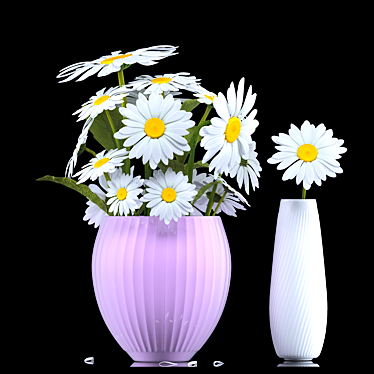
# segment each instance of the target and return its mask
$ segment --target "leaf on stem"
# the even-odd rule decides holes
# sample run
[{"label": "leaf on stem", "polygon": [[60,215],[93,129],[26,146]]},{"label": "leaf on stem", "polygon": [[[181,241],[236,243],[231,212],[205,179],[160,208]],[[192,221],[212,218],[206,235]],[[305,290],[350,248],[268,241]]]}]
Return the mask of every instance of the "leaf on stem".
[{"label": "leaf on stem", "polygon": [[158,166],[163,172],[164,173],[166,173],[167,170],[170,166],[174,172],[177,173],[181,170],[184,175],[187,175],[187,170],[185,169],[185,165],[176,160],[169,160],[168,163],[168,165],[166,165],[162,162],[159,163]]},{"label": "leaf on stem", "polygon": [[197,161],[199,162],[195,162],[193,165],[193,169],[202,168],[209,168],[209,164],[207,163],[202,163],[202,161]]},{"label": "leaf on stem", "polygon": [[[113,135],[113,131],[105,111],[102,112],[102,113],[96,116],[90,128],[90,131],[93,135],[96,140],[108,151],[112,149],[117,149],[117,145],[116,140]],[[117,107],[109,112],[112,119],[115,130],[117,131],[125,125],[122,122],[123,118]],[[121,147],[123,147],[123,143],[126,139],[118,139]]]},{"label": "leaf on stem", "polygon": [[191,111],[199,105],[201,103],[196,99],[192,99],[184,101],[181,107],[181,110],[186,110],[184,111],[189,112]]},{"label": "leaf on stem", "polygon": [[209,183],[200,188],[192,203],[190,204],[194,205],[199,198],[211,187],[220,183],[222,184],[222,182],[218,180],[216,180],[214,181]]},{"label": "leaf on stem", "polygon": [[56,177],[47,175],[43,177],[36,180],[37,181],[48,181],[60,184],[70,188],[78,192],[90,200],[97,205],[104,211],[108,214],[106,205],[103,200],[90,190],[88,186],[84,184],[79,184],[74,180],[69,178],[61,177]]}]

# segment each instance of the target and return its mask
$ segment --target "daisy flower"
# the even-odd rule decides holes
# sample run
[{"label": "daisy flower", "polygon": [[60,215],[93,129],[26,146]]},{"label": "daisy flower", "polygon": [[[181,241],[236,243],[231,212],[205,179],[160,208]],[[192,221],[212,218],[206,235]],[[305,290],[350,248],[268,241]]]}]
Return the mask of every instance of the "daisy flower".
[{"label": "daisy flower", "polygon": [[237,191],[226,182],[222,177],[218,177],[217,180],[220,180],[225,188],[227,192],[230,191],[230,193],[237,197],[241,202],[246,204],[246,205],[250,207],[250,206],[247,201],[240,192]]},{"label": "daisy flower", "polygon": [[252,94],[252,89],[250,85],[245,101],[243,105],[244,77],[239,82],[237,93],[236,95],[234,85],[232,82],[227,93],[227,100],[221,92],[214,98],[213,105],[219,117],[215,117],[211,119],[211,125],[207,126],[201,128],[200,133],[202,137],[201,144],[207,151],[204,156],[202,162],[204,163],[211,159],[217,152],[219,152],[210,163],[209,171],[214,170],[215,179],[221,173],[229,169],[234,165],[240,162],[241,158],[248,158],[249,148],[249,144],[252,142],[251,135],[259,124],[254,118],[258,110],[254,110],[248,115],[254,105],[256,94]]},{"label": "daisy flower", "polygon": [[275,153],[271,158],[267,160],[270,164],[280,163],[277,167],[278,171],[287,168],[283,175],[282,180],[286,180],[296,178],[296,185],[303,181],[303,189],[308,190],[313,182],[320,186],[322,180],[326,181],[326,176],[335,177],[337,173],[343,172],[337,159],[341,158],[340,154],[346,152],[347,148],[340,146],[345,142],[332,137],[332,130],[326,130],[325,126],[321,124],[316,127],[305,121],[302,125],[300,130],[292,123],[289,131],[289,135],[281,133],[277,136],[273,136],[271,140],[280,145],[274,147],[281,152]]},{"label": "daisy flower", "polygon": [[[248,195],[249,193],[249,187],[251,182],[253,190],[255,190],[255,187],[259,188],[258,178],[256,177],[261,177],[259,173],[262,169],[257,159],[256,158],[258,154],[254,151],[257,143],[253,141],[253,142],[249,144],[249,154],[248,158],[244,159],[242,158],[240,163],[236,163],[229,172],[231,177],[237,177],[237,181],[239,188],[241,188],[244,180],[245,190]],[[225,174],[228,175],[227,171]]]},{"label": "daisy flower", "polygon": [[131,89],[134,90],[138,90],[145,89],[144,94],[152,93],[161,94],[165,92],[179,91],[181,89],[187,89],[186,87],[197,84],[197,82],[201,80],[193,76],[188,77],[189,73],[181,72],[183,73],[171,74],[157,75],[153,77],[149,75],[142,75],[136,78],[135,77],[135,81],[129,83],[125,86],[132,86]]},{"label": "daisy flower", "polygon": [[72,174],[73,170],[76,165],[77,161],[78,153],[82,144],[85,144],[88,137],[88,131],[93,122],[93,119],[89,118],[86,122],[83,128],[81,135],[80,135],[72,156],[69,160],[65,171],[65,177],[66,177],[70,178]]},{"label": "daisy flower", "polygon": [[110,173],[114,172],[116,168],[123,165],[122,161],[128,157],[128,151],[125,149],[112,149],[105,154],[105,150],[97,154],[96,157],[92,158],[89,163],[83,166],[81,171],[80,171],[73,176],[79,176],[79,181],[76,183],[78,184],[82,183],[88,179],[95,180],[104,173]]},{"label": "daisy flower", "polygon": [[58,78],[69,77],[59,82],[60,83],[69,81],[77,77],[81,74],[84,73],[77,81],[81,81],[98,72],[98,76],[105,76],[111,73],[120,71],[123,64],[130,65],[137,63],[144,65],[153,65],[157,63],[156,61],[178,53],[172,53],[179,47],[175,47],[168,45],[160,45],[127,52],[123,54],[121,51],[112,52],[111,55],[105,55],[95,60],[77,63],[71,65],[61,70],[57,77]]},{"label": "daisy flower", "polygon": [[122,100],[127,94],[122,92],[126,89],[117,87],[111,87],[106,92],[104,87],[102,90],[96,92],[96,95],[92,96],[89,101],[83,104],[81,108],[72,114],[74,115],[80,113],[77,121],[80,121],[89,117],[93,119],[99,114],[106,110],[114,110],[117,104],[122,104]]},{"label": "daisy flower", "polygon": [[188,183],[188,176],[184,176],[181,171],[176,174],[169,166],[165,174],[160,169],[153,172],[154,177],[150,177],[149,180],[145,180],[145,184],[150,188],[147,188],[147,193],[139,200],[149,203],[145,206],[151,209],[150,216],[157,216],[168,225],[172,219],[177,222],[179,217],[184,216],[193,211],[193,208],[190,202],[192,201],[197,192],[195,189],[195,185]]},{"label": "daisy flower", "polygon": [[204,103],[207,105],[212,105],[213,103],[214,98],[218,97],[217,96],[216,94],[210,91],[209,91],[202,87],[198,85],[197,87],[196,85],[196,93],[193,95],[198,98],[197,101],[201,102],[199,103]]},{"label": "daisy flower", "polygon": [[133,212],[141,206],[142,204],[137,195],[141,193],[143,189],[138,187],[144,186],[143,185],[144,180],[138,176],[134,178],[132,174],[120,174],[115,177],[112,177],[108,183],[109,187],[106,196],[109,198],[106,204],[110,205],[109,212],[113,212],[115,216],[116,215],[128,215],[130,210]]},{"label": "daisy flower", "polygon": [[192,113],[181,110],[181,102],[173,98],[170,94],[164,99],[162,95],[151,93],[148,100],[144,95],[139,92],[139,99],[136,100],[136,105],[128,104],[126,108],[120,108],[119,111],[126,119],[122,121],[126,126],[122,128],[114,134],[114,138],[119,139],[127,139],[123,144],[124,147],[128,147],[133,146],[129,155],[129,159],[142,157],[143,164],[149,163],[151,168],[155,169],[160,161],[167,165],[169,159],[173,159],[174,154],[183,155],[184,151],[189,151],[190,148],[187,141],[183,136],[188,134],[187,129],[194,126],[194,121],[190,120]]},{"label": "daisy flower", "polygon": [[[216,213],[217,214],[221,212],[221,211],[228,215],[236,217],[236,209],[247,210],[239,203],[243,198],[243,201],[249,206],[245,199],[240,195],[241,198],[238,197],[239,193],[232,188],[233,192],[227,192],[224,187],[224,182],[228,187],[228,185],[221,177],[222,184],[217,184],[217,188],[213,200],[212,212],[214,212],[219,202],[225,193],[226,193]],[[212,192],[213,187],[210,187],[199,199],[195,204],[196,207],[202,211],[205,212],[207,208],[210,196]],[[213,176],[209,176],[204,180],[203,184],[207,184],[215,180],[214,179]],[[236,197],[234,194],[234,190],[237,195]]]}]

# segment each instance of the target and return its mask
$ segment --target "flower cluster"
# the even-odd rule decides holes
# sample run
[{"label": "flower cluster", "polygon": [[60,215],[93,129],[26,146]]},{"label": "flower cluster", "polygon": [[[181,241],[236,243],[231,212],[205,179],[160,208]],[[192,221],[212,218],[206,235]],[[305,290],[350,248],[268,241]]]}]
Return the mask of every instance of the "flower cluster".
[{"label": "flower cluster", "polygon": [[[77,122],[85,121],[75,149],[66,167],[65,178],[59,178],[59,182],[71,187],[72,177],[79,177],[74,183],[88,199],[88,207],[83,219],[98,227],[103,217],[110,215],[118,216],[139,215],[157,216],[167,224],[184,216],[225,214],[236,217],[236,209],[245,210],[244,205],[250,206],[246,199],[222,178],[222,174],[235,178],[240,188],[244,185],[245,192],[249,195],[250,187],[257,188],[261,169],[255,150],[256,144],[251,138],[259,123],[255,118],[257,110],[253,109],[256,98],[250,85],[244,98],[244,78],[240,79],[237,90],[232,82],[225,95],[220,92],[216,94],[202,87],[199,79],[185,72],[157,75],[140,75],[125,85],[124,70],[135,64],[146,66],[157,64],[160,60],[177,54],[175,46],[161,45],[126,52],[116,51],[92,61],[73,64],[61,70],[57,78],[64,78],[59,82],[66,82],[74,79],[81,81],[96,74],[100,77],[115,73],[118,78],[118,86],[100,89],[72,115],[78,115]],[[95,156],[77,172],[73,174],[80,154],[85,151]],[[104,149],[97,153],[87,147],[89,130]],[[199,105],[204,105],[206,111],[199,122],[192,121],[192,110]],[[144,176],[134,175],[134,159],[141,159]],[[195,150],[198,142],[206,151],[202,161],[195,160]],[[83,185],[87,180],[98,181],[99,186],[95,184]],[[215,113],[210,120],[208,116],[213,109]],[[203,167],[209,172],[197,173]],[[187,97],[180,98],[182,91]]]}]

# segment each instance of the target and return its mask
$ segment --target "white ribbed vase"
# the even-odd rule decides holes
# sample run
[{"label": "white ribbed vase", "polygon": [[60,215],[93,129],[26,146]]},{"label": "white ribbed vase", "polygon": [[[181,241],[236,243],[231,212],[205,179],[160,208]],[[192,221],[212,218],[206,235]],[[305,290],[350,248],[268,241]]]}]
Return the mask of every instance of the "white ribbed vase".
[{"label": "white ribbed vase", "polygon": [[319,356],[323,346],[325,336],[327,320],[327,294],[322,243],[319,216],[315,199],[296,199],[292,200],[281,200],[277,222],[272,269],[269,307],[271,334],[274,347],[277,355],[286,360],[310,360]]}]

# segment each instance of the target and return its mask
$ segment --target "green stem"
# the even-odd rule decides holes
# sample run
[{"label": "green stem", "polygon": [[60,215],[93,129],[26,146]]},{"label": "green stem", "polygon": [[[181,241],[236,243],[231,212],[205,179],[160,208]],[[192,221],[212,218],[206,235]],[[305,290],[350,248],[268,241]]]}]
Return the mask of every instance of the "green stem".
[{"label": "green stem", "polygon": [[187,168],[188,179],[189,183],[192,183],[193,172],[194,166],[195,152],[199,134],[200,130],[203,126],[209,125],[211,123],[209,120],[207,121],[200,122],[192,137],[190,141],[190,150]]},{"label": "green stem", "polygon": [[[113,136],[116,132],[112,119],[110,115],[109,110],[105,110],[106,114],[112,129],[113,133]],[[118,139],[114,138],[116,142],[118,150],[121,149],[120,144]]]},{"label": "green stem", "polygon": [[213,214],[213,216],[215,216],[218,209],[220,205],[224,199],[227,193],[227,191],[225,191],[225,192],[221,198],[218,204],[217,205],[217,206]]},{"label": "green stem", "polygon": [[217,185],[214,185],[212,190],[210,194],[209,200],[206,212],[205,211],[205,216],[210,216],[210,215],[212,208],[214,200],[214,198],[218,183]]},{"label": "green stem", "polygon": [[[130,173],[131,163],[130,157],[125,160],[123,167],[122,165],[122,169],[123,173],[128,174]],[[119,72],[118,70],[118,75],[119,87],[121,87],[126,84],[125,83],[125,82],[123,70],[122,68]],[[126,107],[127,105],[127,97],[124,97],[122,103],[122,107]],[[130,151],[130,147],[126,147],[126,151]],[[124,117],[123,117],[124,119],[126,118]]]},{"label": "green stem", "polygon": [[96,153],[90,149],[86,147],[85,146],[85,150],[90,153],[95,157],[96,157]]},{"label": "green stem", "polygon": [[[149,162],[148,162],[144,165],[145,175],[145,179],[148,181],[152,173],[152,170],[149,164]],[[152,208],[146,208],[148,207],[144,206],[144,214],[145,216],[149,216],[150,214],[150,209]]]},{"label": "green stem", "polygon": [[303,186],[302,195],[302,199],[305,199],[306,193],[306,191],[304,187]]},{"label": "green stem", "polygon": [[[205,121],[213,106],[211,105],[207,105],[206,109],[198,125],[198,126]],[[181,163],[185,164],[184,163],[188,155],[187,151],[183,156],[182,160],[181,158]],[[197,135],[199,135],[198,133],[197,131]],[[191,158],[191,154],[190,152],[190,156]],[[193,165],[193,162],[192,163]]]}]

